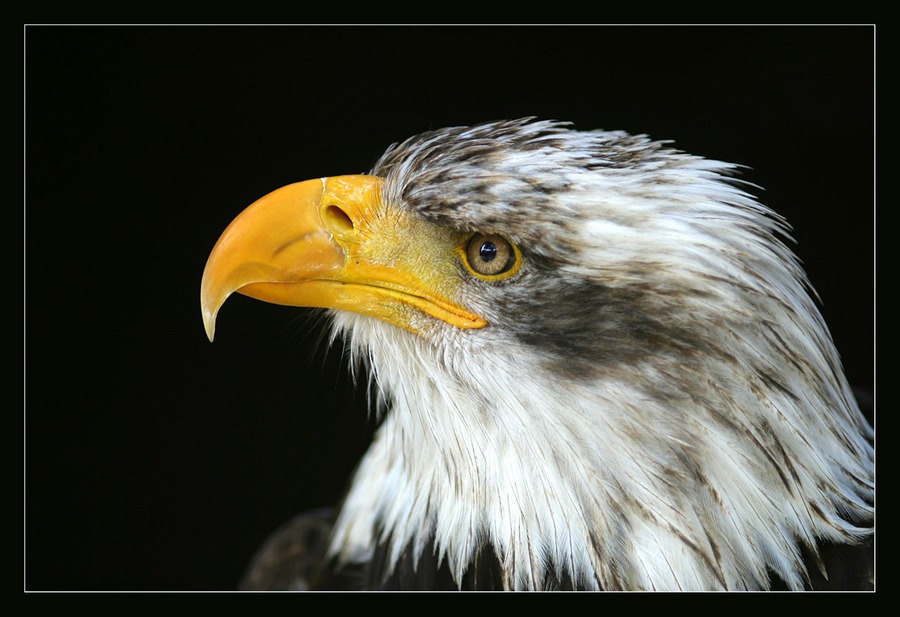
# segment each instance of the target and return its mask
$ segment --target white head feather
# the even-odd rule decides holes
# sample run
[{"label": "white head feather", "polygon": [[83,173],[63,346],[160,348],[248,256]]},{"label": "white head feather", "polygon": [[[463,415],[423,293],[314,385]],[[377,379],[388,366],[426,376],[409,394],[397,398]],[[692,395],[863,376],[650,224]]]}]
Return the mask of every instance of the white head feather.
[{"label": "white head feather", "polygon": [[[424,337],[357,314],[334,312],[335,333],[348,339],[354,358],[364,361],[386,410],[381,426],[356,475],[335,529],[331,552],[346,563],[368,560],[376,543],[386,542],[392,564],[406,551],[436,553],[447,562],[458,582],[481,546],[493,546],[511,589],[540,589],[564,577],[587,589],[752,589],[768,587],[771,570],[791,588],[802,588],[806,576],[800,553],[820,541],[854,542],[870,535],[873,481],[871,431],[855,404],[830,337],[793,255],[779,239],[783,223],[728,179],[733,166],[686,155],[649,140],[620,133],[571,131],[556,123],[518,121],[434,132],[411,140],[387,152],[372,172],[386,177],[384,198],[420,217],[465,229],[507,234],[537,265],[514,284],[466,298],[493,326],[464,332],[422,316]],[[568,344],[565,339],[577,327],[583,330]]]}]

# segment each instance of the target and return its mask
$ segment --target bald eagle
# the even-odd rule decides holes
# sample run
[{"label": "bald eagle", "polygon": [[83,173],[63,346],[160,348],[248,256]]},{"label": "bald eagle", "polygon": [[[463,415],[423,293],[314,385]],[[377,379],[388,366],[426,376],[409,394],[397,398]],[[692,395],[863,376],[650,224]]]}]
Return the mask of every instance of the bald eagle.
[{"label": "bald eagle", "polygon": [[[381,422],[335,516],[303,517],[280,532],[259,558],[251,587],[278,570],[283,586],[335,588],[345,584],[374,589],[797,590],[825,586],[860,589],[873,585],[874,432],[854,397],[805,275],[788,247],[788,225],[734,180],[736,166],[693,156],[641,135],[612,131],[577,131],[565,123],[528,118],[426,132],[388,148],[368,174],[311,179],[276,190],[247,208],[227,227],[208,258],[201,285],[202,318],[211,341],[218,311],[233,291],[276,304],[328,309],[333,321],[332,341],[345,340],[353,369],[366,377]],[[312,562],[296,559],[299,549],[316,553]]]}]

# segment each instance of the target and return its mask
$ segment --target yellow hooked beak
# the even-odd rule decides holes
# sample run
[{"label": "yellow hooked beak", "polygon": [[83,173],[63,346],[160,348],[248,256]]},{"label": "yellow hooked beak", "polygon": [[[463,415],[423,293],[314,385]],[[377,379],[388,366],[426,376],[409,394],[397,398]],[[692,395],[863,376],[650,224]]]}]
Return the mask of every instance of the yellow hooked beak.
[{"label": "yellow hooked beak", "polygon": [[227,298],[235,291],[257,299],[281,305],[342,309],[373,316],[416,333],[423,313],[460,328],[481,328],[488,323],[450,298],[457,297],[458,278],[451,263],[454,240],[432,225],[385,206],[381,198],[382,178],[353,174],[290,184],[267,195],[248,207],[227,227],[209,255],[201,283],[201,312],[207,335],[213,341],[217,314]]}]

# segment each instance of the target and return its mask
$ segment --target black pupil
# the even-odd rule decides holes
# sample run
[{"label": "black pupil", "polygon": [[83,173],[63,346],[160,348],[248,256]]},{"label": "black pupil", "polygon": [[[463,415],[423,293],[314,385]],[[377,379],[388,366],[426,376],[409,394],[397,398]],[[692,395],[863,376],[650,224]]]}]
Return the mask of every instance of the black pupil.
[{"label": "black pupil", "polygon": [[484,262],[490,262],[494,260],[497,256],[497,248],[495,244],[491,242],[484,242],[480,248],[479,254]]}]

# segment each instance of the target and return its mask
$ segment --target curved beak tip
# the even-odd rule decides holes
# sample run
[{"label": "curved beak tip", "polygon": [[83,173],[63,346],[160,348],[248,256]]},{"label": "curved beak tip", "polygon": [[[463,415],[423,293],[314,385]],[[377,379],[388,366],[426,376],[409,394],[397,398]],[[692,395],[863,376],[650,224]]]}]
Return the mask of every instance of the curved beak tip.
[{"label": "curved beak tip", "polygon": [[206,298],[201,297],[201,313],[204,329],[210,342],[214,342],[216,315],[217,317],[217,308],[206,302]]},{"label": "curved beak tip", "polygon": [[216,321],[218,311],[224,302],[225,298],[217,297],[210,291],[205,272],[201,287],[200,302],[201,314],[204,327],[207,336],[210,342],[214,341]]},{"label": "curved beak tip", "polygon": [[209,342],[214,342],[215,328],[215,314],[211,314],[204,310],[203,313],[203,322],[205,331],[208,338]]}]

